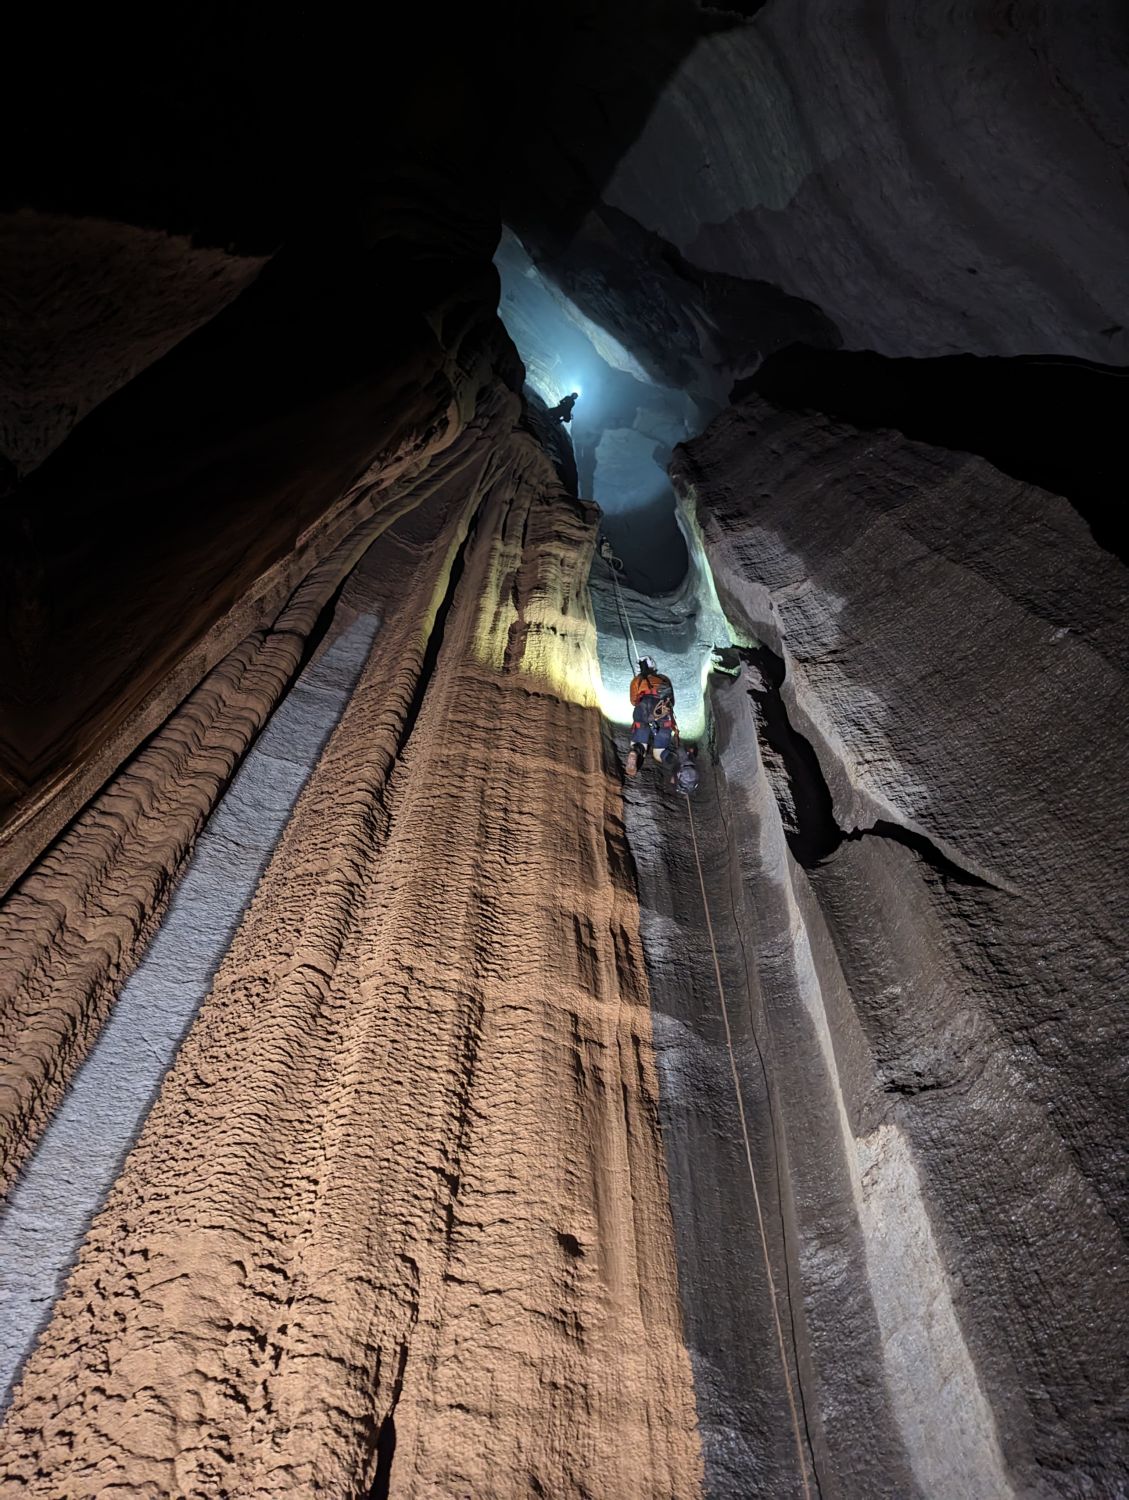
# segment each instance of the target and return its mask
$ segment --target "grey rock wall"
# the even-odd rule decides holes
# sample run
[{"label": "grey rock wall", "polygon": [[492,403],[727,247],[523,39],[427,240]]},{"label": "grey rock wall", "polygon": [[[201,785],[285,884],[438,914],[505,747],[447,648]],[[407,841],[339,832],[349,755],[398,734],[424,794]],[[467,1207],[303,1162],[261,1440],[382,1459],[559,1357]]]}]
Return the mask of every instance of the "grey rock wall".
[{"label": "grey rock wall", "polygon": [[711,30],[665,75],[643,127],[605,177],[583,142],[562,141],[562,155],[590,162],[596,196],[582,221],[554,233],[551,218],[518,226],[538,262],[589,314],[621,337],[654,374],[720,396],[762,356],[794,340],[905,355],[1060,353],[1120,364],[1129,360],[1129,315],[1122,261],[1129,228],[1129,88],[1129,28],[1118,0],[1089,0],[1070,7],[952,0],[923,6],[914,0],[772,0],[748,19]]},{"label": "grey rock wall", "polygon": [[676,485],[695,513],[729,618],[766,645],[747,655],[740,680],[714,696],[729,830],[769,1035],[795,1205],[800,1310],[812,1351],[812,1395],[843,1495],[869,1493],[835,1455],[834,1421],[845,1346],[833,1334],[847,1304],[857,1308],[871,1353],[856,1345],[854,1374],[882,1391],[916,1484],[929,1496],[1119,1494],[1129,1481],[1126,1438],[1125,1065],[1126,722],[1124,628],[1128,578],[1064,500],[1007,478],[982,461],[749,400],[676,456]]}]

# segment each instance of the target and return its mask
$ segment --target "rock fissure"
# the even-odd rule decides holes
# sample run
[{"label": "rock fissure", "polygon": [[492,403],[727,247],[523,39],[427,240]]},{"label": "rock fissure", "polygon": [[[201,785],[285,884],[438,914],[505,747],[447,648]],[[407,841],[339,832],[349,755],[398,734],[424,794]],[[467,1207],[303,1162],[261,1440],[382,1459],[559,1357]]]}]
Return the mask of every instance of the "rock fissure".
[{"label": "rock fissure", "polygon": [[945,880],[996,890],[1005,889],[951,858],[919,830],[880,818],[867,827],[844,829],[835,818],[834,801],[818,755],[810,741],[793,727],[781,689],[786,677],[786,662],[764,645],[738,654],[751,664],[760,684],[746,689],[757,704],[764,742],[762,754],[776,797],[791,852],[801,865],[812,869],[833,856],[843,841],[872,837],[892,839],[915,851]]}]

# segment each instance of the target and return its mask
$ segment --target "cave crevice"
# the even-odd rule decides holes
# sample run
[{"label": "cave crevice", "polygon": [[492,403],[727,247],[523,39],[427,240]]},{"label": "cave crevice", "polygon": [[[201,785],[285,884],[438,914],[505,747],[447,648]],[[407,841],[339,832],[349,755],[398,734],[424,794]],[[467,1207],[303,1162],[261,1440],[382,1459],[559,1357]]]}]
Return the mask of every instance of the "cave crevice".
[{"label": "cave crevice", "polygon": [[777,796],[785,836],[792,854],[805,869],[814,870],[832,858],[846,839],[886,838],[910,849],[945,882],[1001,892],[1005,889],[946,854],[935,841],[919,830],[887,819],[877,819],[871,826],[844,829],[835,817],[834,799],[815,747],[792,723],[782,691],[786,675],[786,661],[764,644],[737,652],[755,670],[763,686],[746,688],[757,709],[761,733],[767,749],[766,769]]}]

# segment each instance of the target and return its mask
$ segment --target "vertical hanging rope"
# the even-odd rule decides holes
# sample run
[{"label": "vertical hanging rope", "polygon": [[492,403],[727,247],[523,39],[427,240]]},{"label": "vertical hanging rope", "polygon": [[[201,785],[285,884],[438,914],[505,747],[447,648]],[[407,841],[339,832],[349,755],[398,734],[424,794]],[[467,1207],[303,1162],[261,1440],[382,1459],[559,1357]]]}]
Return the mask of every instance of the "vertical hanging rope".
[{"label": "vertical hanging rope", "polygon": [[604,559],[607,563],[614,587],[618,610],[624,629],[630,655],[629,665],[633,676],[637,670],[637,665],[639,658],[637,645],[631,625],[629,616],[619,582],[618,572],[612,561]]},{"label": "vertical hanging rope", "polygon": [[692,801],[686,797],[693,853],[697,870],[713,963],[744,1148],[753,1195],[766,1276],[769,1288],[778,1347],[790,1412],[798,1466],[805,1500],[811,1500],[807,1467],[791,1373],[787,1357],[775,1283],[771,1263],[733,1042],[718,953],[696,834]]}]

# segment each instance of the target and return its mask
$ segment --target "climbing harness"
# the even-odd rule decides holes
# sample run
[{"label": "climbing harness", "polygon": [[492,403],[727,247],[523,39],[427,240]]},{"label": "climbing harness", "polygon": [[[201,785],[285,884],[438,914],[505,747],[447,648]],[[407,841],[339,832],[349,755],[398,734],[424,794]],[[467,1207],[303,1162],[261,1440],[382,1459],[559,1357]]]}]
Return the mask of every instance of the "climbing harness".
[{"label": "climbing harness", "polygon": [[786,1352],[775,1281],[773,1274],[743,1099],[733,1042],[718,953],[696,834],[692,800],[687,796],[686,802],[694,857],[699,881],[721,1012],[743,1143],[752,1189],[760,1240],[772,1307],[778,1346],[789,1406],[798,1463],[805,1500],[811,1500],[807,1465],[800,1433],[800,1425],[792,1379]]}]

